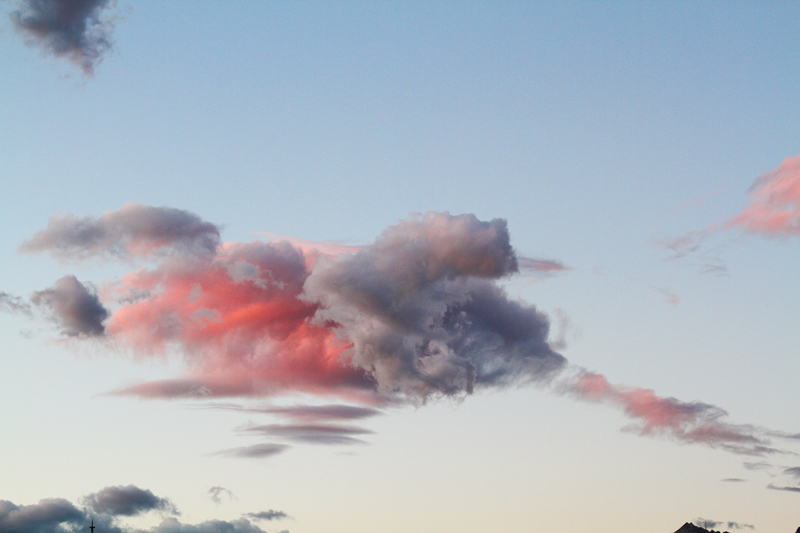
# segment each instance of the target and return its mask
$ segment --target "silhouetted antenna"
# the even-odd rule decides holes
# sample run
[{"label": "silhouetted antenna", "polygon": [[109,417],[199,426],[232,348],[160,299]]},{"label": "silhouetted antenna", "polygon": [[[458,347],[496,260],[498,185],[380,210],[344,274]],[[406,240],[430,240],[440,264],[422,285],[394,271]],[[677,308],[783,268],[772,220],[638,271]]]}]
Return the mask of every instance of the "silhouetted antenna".
[{"label": "silhouetted antenna", "polygon": [[93,524],[93,520],[92,518],[90,529],[90,533],[94,533],[95,526]]}]

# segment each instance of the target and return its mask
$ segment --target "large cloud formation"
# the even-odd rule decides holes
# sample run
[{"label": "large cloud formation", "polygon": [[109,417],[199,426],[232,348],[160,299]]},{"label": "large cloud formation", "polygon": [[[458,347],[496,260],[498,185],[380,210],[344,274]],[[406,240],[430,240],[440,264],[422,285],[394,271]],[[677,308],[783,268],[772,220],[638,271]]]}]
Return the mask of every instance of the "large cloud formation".
[{"label": "large cloud formation", "polygon": [[113,22],[106,14],[107,8],[112,4],[111,0],[21,0],[18,9],[12,12],[10,16],[16,28],[24,32],[32,38],[33,42],[58,57],[66,57],[81,68],[85,75],[92,75],[95,67],[112,45],[110,35],[113,28]]},{"label": "large cloud formation", "polygon": [[[176,514],[177,510],[169,499],[156,496],[150,491],[130,485],[107,487],[84,498],[87,507],[78,507],[64,498],[49,498],[32,505],[18,505],[6,500],[0,500],[0,533],[75,533],[87,530],[92,522],[104,533],[218,533],[223,531],[227,533],[266,533],[244,517],[230,521],[212,520],[196,524],[183,524],[172,516],[166,517],[159,525],[147,530],[135,529],[120,523],[119,518],[155,511]],[[269,510],[244,515],[259,519],[279,520],[288,516],[282,511]]]},{"label": "large cloud formation", "polygon": [[[647,389],[611,385],[604,375],[574,368],[555,350],[560,341],[549,339],[549,319],[532,305],[510,299],[498,282],[526,268],[567,269],[558,262],[519,258],[512,247],[505,220],[482,221],[470,214],[422,213],[386,229],[373,243],[359,247],[314,247],[312,242],[220,242],[218,227],[191,213],[173,208],[129,204],[96,218],[59,214],[21,247],[24,252],[49,252],[62,261],[95,257],[149,262],[144,266],[101,288],[100,297],[73,277],[61,278],[54,288],[34,295],[33,302],[50,307],[67,336],[100,335],[142,357],[178,352],[186,358],[185,372],[177,378],[138,384],[115,393],[148,398],[253,398],[298,392],[339,397],[357,405],[290,406],[249,409],[228,403],[216,407],[262,412],[286,418],[285,423],[250,425],[240,431],[270,439],[319,444],[358,444],[369,430],[336,421],[357,420],[383,413],[377,407],[395,403],[421,404],[433,398],[462,397],[480,389],[494,389],[535,382],[556,384],[558,389],[578,398],[616,406],[634,421],[629,430],[754,456],[782,453],[769,440],[797,436],[748,425],[729,424],[724,410],[712,405],[661,397]],[[235,457],[270,457],[288,450],[288,444],[264,442],[218,452],[214,454]],[[1,302],[9,309],[24,307],[23,301],[5,294]]]}]

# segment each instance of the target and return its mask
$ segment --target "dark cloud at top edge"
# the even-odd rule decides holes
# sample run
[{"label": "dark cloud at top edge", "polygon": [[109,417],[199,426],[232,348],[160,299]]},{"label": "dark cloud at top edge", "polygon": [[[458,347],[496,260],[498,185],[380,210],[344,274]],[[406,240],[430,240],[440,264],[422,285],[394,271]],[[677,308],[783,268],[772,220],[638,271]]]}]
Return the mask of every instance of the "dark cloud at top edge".
[{"label": "dark cloud at top edge", "polygon": [[111,34],[113,29],[113,18],[109,16],[108,8],[115,3],[109,0],[24,0],[19,3],[19,8],[11,13],[10,17],[15,27],[26,34],[31,39],[29,44],[34,44],[57,57],[66,57],[74,63],[88,76],[93,75],[95,66],[102,60],[104,55],[112,46]]}]

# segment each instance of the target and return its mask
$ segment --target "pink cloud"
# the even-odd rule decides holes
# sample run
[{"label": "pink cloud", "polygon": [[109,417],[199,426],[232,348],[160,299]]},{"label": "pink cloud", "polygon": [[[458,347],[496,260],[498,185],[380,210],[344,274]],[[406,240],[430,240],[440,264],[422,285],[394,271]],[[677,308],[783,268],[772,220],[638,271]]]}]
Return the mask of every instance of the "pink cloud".
[{"label": "pink cloud", "polygon": [[757,178],[749,192],[751,203],[738,215],[727,222],[724,227],[740,226],[753,233],[758,233],[770,237],[784,237],[800,235],[800,155],[786,158],[779,167]]},{"label": "pink cloud", "polygon": [[701,444],[744,455],[762,455],[783,452],[771,446],[767,435],[770,431],[748,425],[734,425],[724,421],[727,412],[716,406],[699,402],[684,402],[676,399],[657,396],[652,389],[627,387],[610,384],[602,374],[583,371],[565,383],[565,390],[580,399],[617,406],[635,422],[626,429],[642,435],[668,437],[683,443]]}]

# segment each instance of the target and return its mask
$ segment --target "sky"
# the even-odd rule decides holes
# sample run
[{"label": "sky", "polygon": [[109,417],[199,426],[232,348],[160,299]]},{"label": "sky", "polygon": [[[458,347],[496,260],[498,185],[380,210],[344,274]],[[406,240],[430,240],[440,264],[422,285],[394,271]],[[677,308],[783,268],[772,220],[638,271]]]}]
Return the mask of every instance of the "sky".
[{"label": "sky", "polygon": [[95,525],[98,533],[524,532],[669,533],[687,522],[722,531],[794,532],[800,525],[800,120],[800,7],[797,2],[158,2],[147,0],[5,0],[0,9],[0,533],[72,533]]}]

